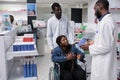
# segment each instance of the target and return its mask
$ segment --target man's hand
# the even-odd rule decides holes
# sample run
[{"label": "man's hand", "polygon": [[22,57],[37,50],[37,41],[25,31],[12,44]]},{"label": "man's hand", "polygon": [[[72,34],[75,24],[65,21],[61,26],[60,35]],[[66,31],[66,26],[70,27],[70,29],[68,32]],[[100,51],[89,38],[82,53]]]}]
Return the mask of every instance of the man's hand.
[{"label": "man's hand", "polygon": [[82,49],[87,50],[89,49],[89,44],[85,44],[81,46]]},{"label": "man's hand", "polygon": [[94,44],[94,41],[92,40],[88,40],[88,44],[90,45]]},{"label": "man's hand", "polygon": [[90,45],[94,44],[94,41],[90,40],[88,40],[86,44],[82,45],[81,48],[85,50],[88,50]]}]

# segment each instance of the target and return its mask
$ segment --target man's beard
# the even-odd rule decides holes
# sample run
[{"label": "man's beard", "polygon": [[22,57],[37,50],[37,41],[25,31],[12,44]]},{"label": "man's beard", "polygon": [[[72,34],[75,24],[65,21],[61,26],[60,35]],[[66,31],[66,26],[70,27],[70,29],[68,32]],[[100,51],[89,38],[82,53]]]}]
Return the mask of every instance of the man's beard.
[{"label": "man's beard", "polygon": [[95,15],[98,19],[102,16],[101,15],[99,11],[100,10],[96,10]]}]

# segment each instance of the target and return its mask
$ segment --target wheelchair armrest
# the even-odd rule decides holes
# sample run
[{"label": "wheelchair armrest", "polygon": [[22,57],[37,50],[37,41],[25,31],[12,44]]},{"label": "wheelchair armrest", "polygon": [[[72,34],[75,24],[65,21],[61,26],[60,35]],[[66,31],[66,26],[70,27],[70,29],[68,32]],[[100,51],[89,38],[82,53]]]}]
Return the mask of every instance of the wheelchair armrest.
[{"label": "wheelchair armrest", "polygon": [[81,62],[86,63],[86,60],[82,59],[80,59]]},{"label": "wheelchair armrest", "polygon": [[59,63],[54,63],[54,67],[57,73],[60,75],[60,67]]}]

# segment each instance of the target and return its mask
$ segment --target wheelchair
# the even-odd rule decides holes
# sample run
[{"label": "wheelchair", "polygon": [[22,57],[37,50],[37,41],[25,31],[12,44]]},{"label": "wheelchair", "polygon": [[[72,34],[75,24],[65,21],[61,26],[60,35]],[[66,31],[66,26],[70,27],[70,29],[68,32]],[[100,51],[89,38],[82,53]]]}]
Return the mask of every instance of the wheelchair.
[{"label": "wheelchair", "polygon": [[50,67],[49,72],[49,80],[60,80],[60,65],[57,63],[54,64],[57,66],[57,69],[54,68],[54,66]]},{"label": "wheelchair", "polygon": [[[49,79],[50,80],[60,80],[60,65],[57,63],[53,64],[57,66],[57,68],[54,68],[54,66],[51,66],[49,70],[49,77],[48,75]],[[85,63],[82,62],[78,62],[78,66],[79,64],[86,73],[86,80],[89,74],[86,72],[86,63],[84,62]]]},{"label": "wheelchair", "polygon": [[[59,63],[57,63],[53,64],[57,66],[57,69],[54,68],[54,66],[51,66],[49,70],[49,77],[48,75],[49,79],[50,80],[60,80],[60,67]],[[78,59],[77,64],[81,66],[81,67],[86,73],[86,80],[87,80],[87,79],[91,73],[89,72],[87,72],[86,67],[86,60],[83,59],[83,61],[79,61]],[[74,44],[80,51],[81,49]]]}]

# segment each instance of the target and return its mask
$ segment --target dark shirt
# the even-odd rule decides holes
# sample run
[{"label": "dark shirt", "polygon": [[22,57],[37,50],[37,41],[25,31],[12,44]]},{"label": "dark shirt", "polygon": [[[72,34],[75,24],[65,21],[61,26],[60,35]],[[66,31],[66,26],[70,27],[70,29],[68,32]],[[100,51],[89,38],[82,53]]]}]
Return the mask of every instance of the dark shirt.
[{"label": "dark shirt", "polygon": [[[52,61],[55,63],[59,63],[60,67],[61,70],[65,70],[63,69],[67,70],[71,70],[71,69],[74,65],[74,68],[77,64],[77,55],[76,58],[73,60],[69,60],[68,62],[66,55],[63,50],[63,48],[62,50],[59,46],[55,48],[54,49],[52,52]],[[84,53],[77,49],[74,45],[69,45],[72,47],[70,49],[72,53],[76,55],[79,54],[81,55],[81,59],[85,58],[84,57]]]}]

